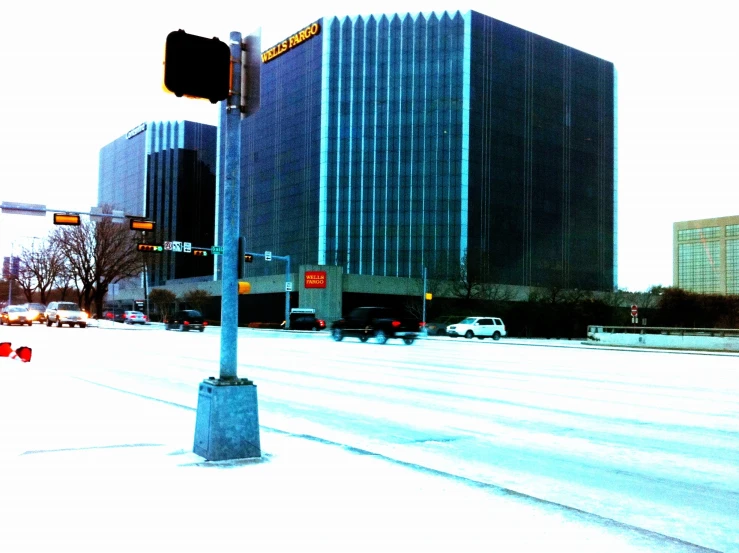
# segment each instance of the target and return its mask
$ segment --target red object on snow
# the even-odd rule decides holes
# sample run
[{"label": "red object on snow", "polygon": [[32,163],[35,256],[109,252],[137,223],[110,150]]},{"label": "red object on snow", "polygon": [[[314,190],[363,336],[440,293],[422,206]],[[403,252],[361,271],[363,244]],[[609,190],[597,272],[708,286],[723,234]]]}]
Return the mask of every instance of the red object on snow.
[{"label": "red object on snow", "polygon": [[30,362],[32,355],[32,350],[30,347],[22,346],[15,350],[14,354],[18,358],[23,362]]},{"label": "red object on snow", "polygon": [[11,354],[12,350],[10,342],[1,342],[0,345],[0,357],[7,357]]}]

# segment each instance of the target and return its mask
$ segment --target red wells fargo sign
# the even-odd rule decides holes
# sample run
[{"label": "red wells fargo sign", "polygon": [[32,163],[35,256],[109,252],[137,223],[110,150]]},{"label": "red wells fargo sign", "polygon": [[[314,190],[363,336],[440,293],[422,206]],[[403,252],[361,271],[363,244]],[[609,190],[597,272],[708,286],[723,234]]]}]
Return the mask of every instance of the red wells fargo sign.
[{"label": "red wells fargo sign", "polygon": [[305,277],[304,288],[326,288],[326,271],[305,271]]}]

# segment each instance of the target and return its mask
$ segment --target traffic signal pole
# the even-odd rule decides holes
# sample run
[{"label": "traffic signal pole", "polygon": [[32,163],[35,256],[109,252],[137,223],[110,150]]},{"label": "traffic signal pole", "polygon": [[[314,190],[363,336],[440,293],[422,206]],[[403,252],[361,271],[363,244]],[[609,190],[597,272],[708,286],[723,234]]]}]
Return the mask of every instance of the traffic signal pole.
[{"label": "traffic signal pole", "polygon": [[241,33],[233,32],[230,35],[233,79],[232,86],[233,91],[228,100],[225,116],[226,136],[225,175],[223,197],[223,231],[222,282],[221,330],[220,359],[220,380],[237,379],[238,287],[237,265],[240,210],[240,155],[241,135],[240,128],[241,114],[240,110],[241,94]]},{"label": "traffic signal pole", "polygon": [[250,379],[237,377],[238,343],[238,263],[244,261],[239,259],[240,209],[240,188],[241,120],[244,116],[244,93],[245,53],[251,48],[258,52],[260,39],[243,42],[240,32],[230,32],[230,45],[232,78],[226,106],[220,122],[225,125],[225,166],[222,181],[223,190],[222,233],[222,292],[219,378],[211,377],[200,383],[197,409],[193,452],[211,461],[261,457],[261,452],[257,397],[257,387]]}]

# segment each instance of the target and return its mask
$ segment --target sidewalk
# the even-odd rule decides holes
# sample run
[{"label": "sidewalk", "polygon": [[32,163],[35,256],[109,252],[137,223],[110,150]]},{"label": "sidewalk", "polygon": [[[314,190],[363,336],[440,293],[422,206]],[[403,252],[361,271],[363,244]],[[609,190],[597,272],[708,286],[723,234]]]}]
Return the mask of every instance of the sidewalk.
[{"label": "sidewalk", "polygon": [[55,373],[53,368],[0,358],[4,381],[0,413],[0,552],[76,552],[343,552],[566,552],[696,551],[701,550],[586,515],[488,487],[481,487],[338,446],[267,430],[261,431],[262,459],[211,463],[192,453],[195,417],[194,411],[96,386]]}]

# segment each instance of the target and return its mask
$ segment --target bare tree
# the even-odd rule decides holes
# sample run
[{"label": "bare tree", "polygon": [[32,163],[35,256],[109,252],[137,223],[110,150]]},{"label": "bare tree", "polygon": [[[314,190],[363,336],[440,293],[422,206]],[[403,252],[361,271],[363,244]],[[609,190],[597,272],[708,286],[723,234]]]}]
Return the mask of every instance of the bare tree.
[{"label": "bare tree", "polygon": [[28,301],[32,301],[33,292],[39,292],[40,302],[46,304],[48,299],[48,295],[60,275],[64,270],[64,260],[58,248],[46,240],[39,249],[23,249],[20,256],[20,263],[22,278],[19,282]]},{"label": "bare tree", "polygon": [[203,307],[210,301],[211,295],[207,291],[199,289],[195,289],[187,292],[183,295],[183,300],[194,308],[202,313],[203,311]]},{"label": "bare tree", "polygon": [[110,285],[120,281],[140,274],[142,265],[141,256],[136,247],[135,236],[125,225],[113,222],[111,218],[105,218],[100,222],[91,222],[72,227],[61,227],[54,232],[51,239],[53,244],[57,246],[65,258],[73,280],[76,282],[80,301],[88,311],[94,302],[96,313],[102,313],[103,301]]}]

